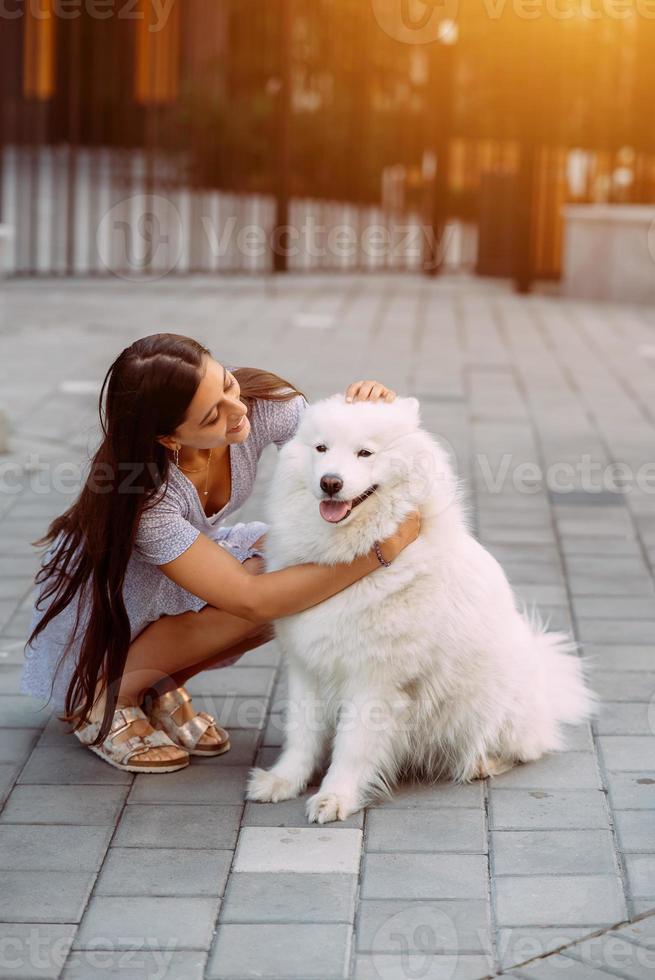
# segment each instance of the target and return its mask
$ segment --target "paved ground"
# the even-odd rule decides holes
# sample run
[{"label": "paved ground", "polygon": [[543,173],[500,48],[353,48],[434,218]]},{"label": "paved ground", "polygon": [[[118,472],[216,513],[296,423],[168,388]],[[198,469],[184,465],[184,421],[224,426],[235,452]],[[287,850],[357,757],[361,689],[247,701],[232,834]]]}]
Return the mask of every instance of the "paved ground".
[{"label": "paved ground", "polygon": [[[498,285],[465,280],[390,278],[290,278],[273,285],[262,280],[185,280],[142,287],[124,283],[10,283],[4,291],[0,328],[0,397],[12,416],[12,453],[0,458],[4,483],[0,499],[0,781],[5,806],[0,817],[0,977],[309,978],[355,977],[359,980],[479,978],[500,972],[525,979],[655,976],[655,612],[652,577],[655,546],[654,406],[655,314],[652,310],[592,306],[543,297],[517,298]],[[48,710],[14,693],[31,604],[35,556],[29,544],[66,505],[64,462],[77,461],[94,442],[94,392],[112,358],[134,338],[159,329],[188,333],[206,342],[227,365],[263,365],[297,381],[311,399],[331,393],[358,377],[373,377],[420,398],[426,426],[449,441],[472,488],[478,534],[503,564],[520,594],[550,614],[553,627],[570,626],[595,660],[594,683],[605,703],[595,727],[573,731],[569,752],[516,770],[488,784],[405,788],[393,800],[338,825],[307,827],[300,802],[268,806],[243,804],[244,781],[251,762],[271,762],[278,750],[285,681],[275,643],[246,655],[240,666],[202,676],[190,687],[233,733],[234,750],[221,759],[197,761],[179,775],[126,777],[62,734]],[[235,520],[256,518],[276,449],[265,453],[257,491]],[[623,492],[616,492],[608,465],[619,462]]]}]

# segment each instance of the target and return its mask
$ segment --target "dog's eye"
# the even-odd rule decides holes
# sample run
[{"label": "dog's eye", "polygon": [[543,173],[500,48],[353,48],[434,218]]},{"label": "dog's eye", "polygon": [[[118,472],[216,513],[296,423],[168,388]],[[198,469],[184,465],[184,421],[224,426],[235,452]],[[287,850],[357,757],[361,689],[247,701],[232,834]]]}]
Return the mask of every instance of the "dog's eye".
[{"label": "dog's eye", "polygon": [[372,455],[374,454],[370,451],[365,449],[363,449],[359,451],[357,455],[360,456],[367,457]]},{"label": "dog's eye", "polygon": [[327,447],[323,444],[321,444],[315,447],[318,452],[327,452]]}]

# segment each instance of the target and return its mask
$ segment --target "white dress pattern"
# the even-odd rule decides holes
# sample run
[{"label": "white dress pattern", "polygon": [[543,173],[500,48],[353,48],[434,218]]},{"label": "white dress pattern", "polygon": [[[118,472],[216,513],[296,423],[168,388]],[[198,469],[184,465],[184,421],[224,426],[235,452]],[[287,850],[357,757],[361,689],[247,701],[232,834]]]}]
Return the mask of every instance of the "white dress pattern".
[{"label": "white dress pattern", "polygon": [[[244,443],[229,444],[232,483],[230,499],[222,509],[210,517],[205,516],[195,485],[172,463],[167,491],[155,505],[141,516],[133,551],[128,561],[122,597],[131,623],[131,641],[150,623],[162,616],[201,610],[207,602],[173,582],[157,567],[178,558],[202,533],[228,550],[241,562],[261,552],[251,546],[269,528],[261,521],[241,522],[229,528],[218,523],[241,506],[251,494],[257,471],[257,462],[265,446],[272,443],[280,447],[294,435],[307,403],[301,395],[287,401],[255,399],[250,415],[251,431]],[[75,636],[73,630],[81,593],[53,620],[26,650],[20,686],[21,693],[50,701],[55,710],[63,710],[65,695],[72,675],[81,637],[90,610],[88,582],[83,594],[79,630]],[[30,633],[45,611],[45,607],[37,609],[40,597],[48,583],[41,583],[32,613]],[[54,542],[42,561],[50,557],[58,542]],[[227,666],[239,658],[234,658],[221,666]]]}]

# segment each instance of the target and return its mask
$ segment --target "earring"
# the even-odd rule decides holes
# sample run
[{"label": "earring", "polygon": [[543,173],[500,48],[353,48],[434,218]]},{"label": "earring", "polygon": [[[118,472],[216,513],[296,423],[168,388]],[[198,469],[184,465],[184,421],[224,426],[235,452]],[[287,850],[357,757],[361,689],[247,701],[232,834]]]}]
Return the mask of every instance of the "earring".
[{"label": "earring", "polygon": [[177,447],[174,451],[175,464],[179,469],[179,447]]}]

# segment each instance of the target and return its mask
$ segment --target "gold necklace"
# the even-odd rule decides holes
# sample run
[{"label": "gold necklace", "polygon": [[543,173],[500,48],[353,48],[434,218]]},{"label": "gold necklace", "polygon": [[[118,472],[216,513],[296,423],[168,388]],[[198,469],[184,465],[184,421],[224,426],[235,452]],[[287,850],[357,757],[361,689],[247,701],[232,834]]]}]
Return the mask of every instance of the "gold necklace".
[{"label": "gold necklace", "polygon": [[[209,453],[206,469],[206,475],[205,488],[203,492],[204,496],[208,495],[209,471],[210,463],[213,451],[213,447]],[[183,472],[192,474],[202,472],[202,468],[195,470],[185,470],[177,463],[178,467]],[[179,459],[179,452],[178,457]]]}]

